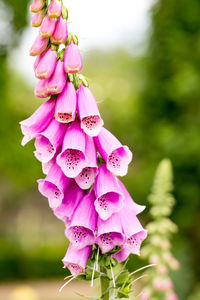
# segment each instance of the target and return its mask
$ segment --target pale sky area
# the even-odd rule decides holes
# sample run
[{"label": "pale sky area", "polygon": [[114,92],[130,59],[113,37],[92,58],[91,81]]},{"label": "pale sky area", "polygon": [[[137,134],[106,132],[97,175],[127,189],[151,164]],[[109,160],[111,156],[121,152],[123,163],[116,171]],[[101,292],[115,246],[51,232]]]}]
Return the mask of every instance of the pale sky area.
[{"label": "pale sky area", "polygon": [[[79,38],[79,46],[83,54],[92,50],[92,49],[107,50],[117,47],[123,47],[133,54],[138,52],[139,45],[143,42],[148,29],[150,25],[150,20],[148,12],[155,0],[126,0],[122,1],[118,0],[103,0],[99,1],[91,0],[63,0],[69,12],[69,23],[68,30],[77,34]],[[25,31],[22,36],[22,40],[18,49],[11,54],[10,60],[28,81],[32,81],[34,76],[32,68],[34,60],[32,57],[29,57],[29,49],[31,46],[38,31],[38,28],[31,28],[31,24]]]}]

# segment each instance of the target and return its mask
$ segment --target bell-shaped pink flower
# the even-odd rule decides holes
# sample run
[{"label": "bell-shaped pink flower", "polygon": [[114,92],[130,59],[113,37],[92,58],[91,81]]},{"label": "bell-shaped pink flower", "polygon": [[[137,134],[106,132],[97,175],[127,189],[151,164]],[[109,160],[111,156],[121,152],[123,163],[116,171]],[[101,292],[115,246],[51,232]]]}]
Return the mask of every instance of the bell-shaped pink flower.
[{"label": "bell-shaped pink flower", "polygon": [[81,71],[82,69],[82,61],[79,49],[77,45],[72,41],[66,46],[64,57],[64,66],[66,73],[76,73]]},{"label": "bell-shaped pink flower", "polygon": [[51,18],[57,18],[61,15],[62,9],[62,2],[59,0],[52,0],[48,8],[48,16]]},{"label": "bell-shaped pink flower", "polygon": [[122,145],[115,136],[106,129],[102,128],[99,134],[95,139],[95,142],[97,146],[99,152],[102,157],[106,162],[107,168],[113,173],[119,176],[123,176],[127,174],[128,168],[128,164],[131,162],[132,158],[132,154],[128,147],[126,146],[122,146]]},{"label": "bell-shaped pink flower", "polygon": [[52,166],[45,179],[40,179],[36,182],[38,182],[38,188],[40,192],[43,196],[47,197],[49,202],[49,206],[53,209],[54,209],[58,208],[61,204],[64,197],[64,193],[71,180],[64,175],[60,167],[55,163]]},{"label": "bell-shaped pink flower", "polygon": [[34,14],[31,21],[31,25],[34,27],[39,27],[42,23],[43,19],[45,15],[45,11],[43,10],[40,11]]},{"label": "bell-shaped pink flower", "polygon": [[49,78],[47,86],[47,89],[49,93],[54,95],[56,94],[60,94],[63,90],[66,83],[66,73],[64,72],[63,63],[60,59],[57,62],[55,70],[51,77]]},{"label": "bell-shaped pink flower", "polygon": [[51,18],[47,15],[46,15],[43,20],[40,28],[39,33],[41,37],[47,37],[45,38],[51,37],[55,29],[56,21],[56,20]]},{"label": "bell-shaped pink flower", "polygon": [[62,143],[63,138],[66,130],[66,128],[65,124],[62,124],[53,119],[45,130],[41,132],[36,135],[35,146],[36,150],[34,153],[37,159],[44,163],[47,162],[53,158],[57,150],[60,146]]},{"label": "bell-shaped pink flower", "polygon": [[97,177],[96,178],[94,188],[96,196],[95,205],[96,210],[98,213],[101,219],[104,220],[108,219],[113,213],[119,212],[122,208],[124,204],[124,197],[120,189],[119,185],[115,176],[108,170],[107,169],[105,164],[103,162],[99,168]]},{"label": "bell-shaped pink flower", "polygon": [[62,261],[65,267],[66,266],[68,268],[73,276],[77,276],[82,273],[84,273],[86,265],[90,255],[92,246],[87,246],[84,248],[80,249],[76,249],[70,244],[69,246],[66,254]]},{"label": "bell-shaped pink flower", "polygon": [[132,253],[138,255],[140,254],[140,248],[141,244],[143,241],[147,236],[147,232],[142,226],[136,216],[134,210],[130,210],[130,208],[125,205],[124,206],[122,210],[121,210],[119,214],[120,214],[121,222],[124,234],[126,238],[125,246],[127,247],[131,254]]},{"label": "bell-shaped pink flower", "polygon": [[49,99],[49,100],[45,102],[28,118],[20,122],[21,128],[21,130],[24,136],[22,143],[23,146],[28,142],[34,138],[35,138],[36,133],[43,131],[45,129],[52,119],[54,114],[55,108],[55,100],[51,99]]},{"label": "bell-shaped pink flower", "polygon": [[74,86],[71,82],[68,81],[65,86],[61,94],[58,96],[56,104],[55,113],[55,117],[57,121],[64,123],[68,123],[74,121],[76,116],[76,92]]},{"label": "bell-shaped pink flower", "polygon": [[96,150],[93,138],[88,136],[86,136],[86,156],[88,159],[87,167],[84,168],[81,172],[75,179],[75,180],[79,186],[83,189],[89,189],[92,185],[93,184],[98,173],[97,156]]},{"label": "bell-shaped pink flower", "polygon": [[123,245],[124,241],[124,237],[121,224],[120,219],[118,214],[112,214],[112,216],[106,220],[102,220],[99,216],[98,218],[97,229],[97,243],[99,246],[103,254],[108,252],[112,250],[115,246],[119,246]]},{"label": "bell-shaped pink flower", "polygon": [[96,101],[93,95],[89,89],[83,84],[82,83],[77,92],[77,107],[79,116],[81,123],[81,127],[84,131],[84,132],[90,136],[97,136],[99,133],[104,123],[103,122],[100,115]]},{"label": "bell-shaped pink flower", "polygon": [[126,188],[122,182],[118,179],[117,180],[122,193],[124,196],[125,202],[124,206],[125,206],[131,210],[136,214],[134,215],[137,215],[143,211],[144,211],[144,210],[146,206],[140,205],[134,202],[132,198],[128,192]]},{"label": "bell-shaped pink flower", "polygon": [[51,41],[52,43],[57,45],[60,44],[64,44],[67,38],[68,32],[67,20],[63,18],[60,16],[57,21],[55,27],[55,29],[52,36],[51,37]]},{"label": "bell-shaped pink flower", "polygon": [[49,38],[47,37],[43,37],[39,35],[38,35],[35,40],[30,50],[30,56],[35,56],[39,55],[46,50],[49,40]]},{"label": "bell-shaped pink flower", "polygon": [[68,228],[71,222],[71,219],[74,212],[78,204],[83,197],[84,195],[84,191],[74,182],[76,181],[72,181],[69,185],[65,191],[64,197],[60,206],[54,210],[54,213],[56,217],[62,220],[65,224],[67,228]]},{"label": "bell-shaped pink flower", "polygon": [[42,79],[42,80],[50,78],[52,74],[53,74],[56,67],[57,55],[56,51],[55,51],[50,48],[43,54],[43,55],[40,60],[35,71],[35,75],[38,79]]},{"label": "bell-shaped pink flower", "polygon": [[97,214],[94,207],[94,203],[95,197],[93,189],[92,191],[85,195],[85,196],[79,203],[76,208],[72,217],[70,226],[65,230],[65,233],[67,237],[70,241],[74,248],[79,249],[84,248],[84,247],[89,245],[93,245],[95,241],[95,233],[97,218]]},{"label": "bell-shaped pink flower", "polygon": [[46,98],[50,96],[50,95],[47,89],[48,80],[39,80],[37,83],[37,84],[34,90],[34,95],[39,98]]},{"label": "bell-shaped pink flower", "polygon": [[[76,177],[87,164],[87,158],[85,154],[85,150],[86,142],[85,134],[80,127],[79,123],[76,121],[74,121],[67,130],[63,141],[62,149],[61,153],[57,156],[57,164],[61,167],[63,171],[66,176],[72,178]],[[59,123],[63,125],[65,124]]]},{"label": "bell-shaped pink flower", "polygon": [[34,13],[36,13],[40,11],[44,6],[45,5],[45,1],[43,0],[33,0],[32,4],[30,6],[30,11]]}]

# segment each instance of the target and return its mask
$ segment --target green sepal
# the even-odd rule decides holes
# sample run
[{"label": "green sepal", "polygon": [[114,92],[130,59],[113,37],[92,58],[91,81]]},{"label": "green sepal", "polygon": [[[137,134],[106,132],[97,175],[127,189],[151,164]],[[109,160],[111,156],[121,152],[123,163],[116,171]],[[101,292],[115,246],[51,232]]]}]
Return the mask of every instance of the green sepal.
[{"label": "green sepal", "polygon": [[68,19],[68,12],[67,8],[63,6],[62,9],[62,14],[61,12],[63,19],[69,20]]}]

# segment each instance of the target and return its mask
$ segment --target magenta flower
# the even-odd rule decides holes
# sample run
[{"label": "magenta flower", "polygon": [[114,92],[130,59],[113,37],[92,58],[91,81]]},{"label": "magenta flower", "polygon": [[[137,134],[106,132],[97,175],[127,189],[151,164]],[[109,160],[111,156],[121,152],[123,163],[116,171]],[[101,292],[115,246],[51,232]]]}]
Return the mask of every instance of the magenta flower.
[{"label": "magenta flower", "polygon": [[124,197],[120,189],[119,185],[115,176],[108,170],[107,169],[105,164],[103,162],[99,168],[98,174],[96,178],[94,188],[96,196],[95,205],[96,210],[98,213],[101,219],[104,220],[108,219],[113,213],[119,212],[122,208],[124,204]]},{"label": "magenta flower", "polygon": [[36,13],[40,11],[44,6],[45,5],[45,1],[43,0],[34,0],[30,6],[30,11],[34,13]]},{"label": "magenta flower", "polygon": [[22,134],[23,132],[24,137],[22,140],[22,144],[23,146],[28,142],[34,138],[35,138],[36,133],[38,133],[44,130],[50,122],[53,117],[55,109],[55,100],[51,99],[49,99],[49,100],[42,104],[30,117],[25,120],[20,122],[21,128]]},{"label": "magenta flower", "polygon": [[99,152],[103,159],[106,161],[107,167],[111,172],[117,175],[122,176],[126,175],[128,170],[128,164],[131,162],[132,158],[132,154],[128,147],[126,146],[122,146],[122,145],[114,135],[110,133],[107,129],[103,128],[102,128],[99,134],[95,139],[96,144]]},{"label": "magenta flower", "polygon": [[70,226],[64,231],[66,235],[70,241],[74,248],[79,249],[83,248],[86,246],[93,245],[95,241],[95,233],[97,218],[97,214],[94,207],[94,202],[95,198],[94,191],[92,190],[79,202],[76,208],[72,217]]},{"label": "magenta flower", "polygon": [[52,74],[53,74],[56,67],[57,55],[56,51],[53,50],[52,51],[50,47],[42,56],[39,61],[35,71],[35,76],[39,79],[46,79],[50,78]]},{"label": "magenta flower", "polygon": [[55,113],[55,117],[57,121],[64,123],[68,123],[74,121],[76,116],[76,92],[74,86],[71,82],[66,82],[66,80],[65,79],[66,84],[65,87],[60,95],[58,96],[56,104]]},{"label": "magenta flower", "polygon": [[45,179],[40,179],[36,182],[38,182],[38,188],[40,192],[43,196],[47,197],[49,202],[49,206],[53,209],[55,209],[59,207],[64,197],[64,193],[71,180],[64,175],[60,167],[55,163],[52,166]]},{"label": "magenta flower", "polygon": [[52,0],[49,6],[48,11],[48,16],[51,18],[57,18],[61,15],[62,9],[62,2],[59,0]]},{"label": "magenta flower", "polygon": [[40,11],[34,14],[32,18],[31,23],[33,27],[39,27],[42,23],[43,19],[45,15],[45,11],[43,10]]},{"label": "magenta flower", "polygon": [[37,159],[44,163],[47,162],[53,158],[56,152],[62,143],[63,137],[65,133],[66,129],[66,128],[65,124],[62,124],[53,119],[45,130],[37,134],[36,135],[35,146],[36,150],[34,153]]},{"label": "magenta flower", "polygon": [[30,50],[30,56],[35,56],[39,55],[46,50],[49,40],[49,38],[47,37],[43,37],[39,35],[38,35],[35,40]]},{"label": "magenta flower", "polygon": [[147,236],[147,232],[142,226],[136,216],[135,212],[125,205],[123,209],[119,213],[124,234],[126,238],[125,247],[127,247],[131,254],[132,253],[138,255],[140,254],[140,248],[141,244],[143,241]]},{"label": "magenta flower", "polygon": [[103,122],[100,115],[96,101],[93,95],[89,89],[83,85],[82,83],[77,92],[77,102],[78,112],[81,123],[81,127],[84,131],[84,132],[90,136],[97,136],[99,133],[104,123]]},{"label": "magenta flower", "polygon": [[64,59],[64,66],[66,73],[76,73],[81,71],[82,69],[82,61],[79,49],[77,45],[72,41],[67,45],[67,46],[65,50]]},{"label": "magenta flower", "polygon": [[67,227],[70,225],[72,216],[78,204],[83,197],[84,195],[84,191],[74,182],[76,181],[72,181],[67,188],[65,192],[64,197],[60,206],[54,210],[54,212],[55,216],[63,221]]},{"label": "magenta flower", "polygon": [[55,70],[51,77],[49,78],[47,86],[47,89],[50,94],[58,94],[62,92],[64,88],[66,81],[66,73],[64,72],[63,63],[60,59],[57,62]]},{"label": "magenta flower", "polygon": [[91,251],[91,246],[86,246],[85,248],[79,249],[74,249],[71,244],[69,246],[66,254],[62,261],[64,265],[68,268],[73,276],[77,276],[82,273],[84,273],[86,265],[90,255]]},{"label": "magenta flower", "polygon": [[47,37],[45,38],[51,37],[55,29],[56,21],[56,20],[51,18],[47,15],[46,15],[43,20],[40,28],[39,33],[41,37]]},{"label": "magenta flower", "polygon": [[124,241],[124,237],[121,224],[120,219],[118,214],[112,214],[112,216],[106,220],[105,221],[98,217],[97,230],[97,243],[99,246],[103,254],[108,252],[112,250],[115,246],[119,246],[123,245]]},{"label": "magenta flower", "polygon": [[60,16],[57,21],[55,27],[55,29],[52,36],[51,37],[51,41],[52,43],[57,45],[58,44],[64,44],[67,38],[68,32],[67,22],[66,19],[62,18],[62,16]]},{"label": "magenta flower", "polygon": [[86,156],[88,160],[87,167],[86,166],[76,178],[75,176],[75,180],[79,186],[83,189],[89,189],[92,185],[94,182],[98,172],[97,159],[97,155],[95,146],[93,138],[86,136]]},{"label": "magenta flower", "polygon": [[135,215],[137,215],[143,211],[144,211],[145,207],[146,206],[140,205],[139,205],[133,201],[132,197],[131,197],[123,183],[118,179],[117,178],[119,186],[124,197],[125,205],[128,208],[133,211],[134,211]]},{"label": "magenta flower", "polygon": [[34,90],[34,95],[39,98],[46,98],[50,96],[50,95],[47,89],[48,80],[39,80],[37,83],[37,84]]},{"label": "magenta flower", "polygon": [[85,154],[86,139],[85,134],[80,127],[79,123],[76,121],[74,121],[67,130],[63,141],[62,149],[61,153],[57,156],[57,163],[62,169],[64,173],[67,177],[74,178],[78,175],[87,164],[87,158]]}]

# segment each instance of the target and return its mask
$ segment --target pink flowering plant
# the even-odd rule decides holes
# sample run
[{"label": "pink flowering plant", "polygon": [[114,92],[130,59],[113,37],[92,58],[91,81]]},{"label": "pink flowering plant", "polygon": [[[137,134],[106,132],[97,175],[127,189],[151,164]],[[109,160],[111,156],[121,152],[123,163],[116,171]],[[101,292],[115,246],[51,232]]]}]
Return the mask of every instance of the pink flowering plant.
[{"label": "pink flowering plant", "polygon": [[133,275],[126,270],[126,263],[121,264],[121,270],[119,270],[120,263],[126,262],[130,254],[140,255],[140,247],[148,232],[143,228],[136,216],[146,208],[135,203],[118,176],[125,176],[132,158],[132,154],[128,146],[123,145],[113,134],[106,129],[95,99],[89,88],[88,79],[79,73],[82,69],[82,60],[76,35],[68,32],[68,12],[61,0],[34,0],[30,7],[31,13],[33,11],[32,26],[40,28],[37,36],[30,50],[30,55],[35,56],[34,71],[38,81],[34,92],[36,97],[45,98],[45,102],[27,119],[20,123],[23,136],[22,145],[35,138],[35,148],[34,155],[41,162],[43,172],[46,177],[38,180],[38,188],[41,194],[46,197],[55,216],[65,223],[65,235],[70,242],[67,252],[63,259],[64,267],[69,269],[71,273],[65,285],[75,278],[91,281],[92,286],[95,279],[100,278],[101,286],[101,295],[99,299],[107,299],[128,298],[132,291]]}]

